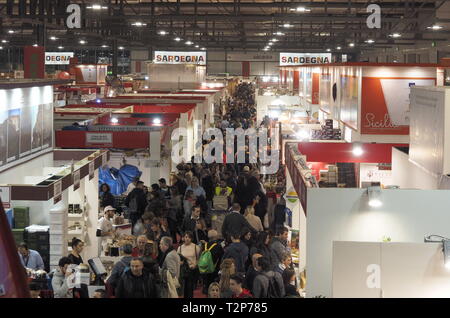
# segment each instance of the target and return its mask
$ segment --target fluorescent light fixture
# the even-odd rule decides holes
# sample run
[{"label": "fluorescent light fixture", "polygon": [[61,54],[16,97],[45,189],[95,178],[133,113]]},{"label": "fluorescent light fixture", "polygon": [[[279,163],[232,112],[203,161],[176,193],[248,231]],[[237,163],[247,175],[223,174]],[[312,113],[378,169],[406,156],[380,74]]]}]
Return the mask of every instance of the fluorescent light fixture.
[{"label": "fluorescent light fixture", "polygon": [[381,200],[381,189],[382,188],[374,186],[376,187],[370,187],[367,189],[368,193],[369,203],[368,201],[369,206],[377,208],[377,207],[381,207],[383,204]]},{"label": "fluorescent light fixture", "polygon": [[145,26],[148,24],[141,22],[136,22],[131,24],[134,26],[141,27],[143,26]]},{"label": "fluorescent light fixture", "polygon": [[349,45],[350,47],[354,47],[356,45],[354,43],[350,43]]},{"label": "fluorescent light fixture", "polygon": [[191,45],[194,43],[190,41],[186,41],[185,44],[187,45]]},{"label": "fluorescent light fixture", "polygon": [[114,118],[111,118],[111,123],[115,124],[118,123],[118,119],[116,117],[112,117]]},{"label": "fluorescent light fixture", "polygon": [[371,44],[375,43],[376,42],[372,39],[369,39],[365,41],[366,43]]},{"label": "fluorescent light fixture", "polygon": [[79,43],[82,44],[86,44],[86,41],[84,40],[80,40]]},{"label": "fluorescent light fixture", "polygon": [[353,151],[353,155],[357,156],[361,156],[364,152],[361,146],[357,145],[356,144],[353,148],[352,153]]},{"label": "fluorescent light fixture", "polygon": [[435,25],[427,27],[427,29],[438,30],[442,29],[443,27],[439,25]]},{"label": "fluorescent light fixture", "polygon": [[58,46],[58,49],[63,49],[65,47],[61,46]]},{"label": "fluorescent light fixture", "polygon": [[161,30],[160,32],[159,30],[159,35],[163,35],[163,36],[167,34],[167,32],[163,30]]},{"label": "fluorescent light fixture", "polygon": [[103,45],[100,47],[105,48],[109,47],[107,46],[109,45]]},{"label": "fluorescent light fixture", "polygon": [[161,124],[161,119],[159,118],[154,118],[153,121],[154,124]]},{"label": "fluorescent light fixture", "polygon": [[393,38],[400,38],[402,35],[399,33],[395,33],[388,35]]},{"label": "fluorescent light fixture", "polygon": [[303,7],[297,7],[295,10],[295,11],[300,12],[310,12],[311,10],[307,8]]},{"label": "fluorescent light fixture", "polygon": [[293,26],[294,25],[288,24],[290,23],[286,23],[282,25],[284,28],[289,28]]},{"label": "fluorescent light fixture", "polygon": [[279,40],[275,38],[274,38],[269,41],[273,42],[278,42]]},{"label": "fluorescent light fixture", "polygon": [[181,39],[180,37],[177,37],[173,39],[178,42],[182,40]]},{"label": "fluorescent light fixture", "polygon": [[88,9],[97,10],[103,10],[108,8],[105,6],[103,6],[99,4],[94,4],[92,5],[87,7]]},{"label": "fluorescent light fixture", "polygon": [[279,36],[283,36],[286,34],[282,32],[277,31],[279,32],[274,33],[274,35]]},{"label": "fluorescent light fixture", "polygon": [[8,30],[9,35],[10,34],[13,34],[14,32],[14,30]]},{"label": "fluorescent light fixture", "polygon": [[2,42],[0,43],[7,43],[8,41],[4,39],[0,41]]}]

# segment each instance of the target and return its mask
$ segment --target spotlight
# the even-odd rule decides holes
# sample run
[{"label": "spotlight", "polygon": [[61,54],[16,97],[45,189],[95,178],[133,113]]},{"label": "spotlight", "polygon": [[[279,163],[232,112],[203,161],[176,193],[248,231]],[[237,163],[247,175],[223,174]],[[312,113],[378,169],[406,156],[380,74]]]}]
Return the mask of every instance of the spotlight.
[{"label": "spotlight", "polygon": [[143,26],[145,26],[148,24],[140,22],[136,22],[131,24],[134,26],[141,27]]},{"label": "spotlight", "polygon": [[105,48],[109,47],[107,46],[109,45],[103,45],[100,47]]},{"label": "spotlight", "polygon": [[202,47],[201,50],[204,51],[207,49],[204,47]]},{"label": "spotlight", "polygon": [[121,46],[117,48],[120,50],[124,50],[124,48],[125,47]]},{"label": "spotlight", "polygon": [[190,41],[186,41],[185,44],[187,45],[191,45],[194,43]]},{"label": "spotlight", "polygon": [[86,44],[86,41],[84,40],[80,40],[79,43],[82,44]]},{"label": "spotlight", "polygon": [[101,99],[96,99],[97,104],[98,103],[101,103]]},{"label": "spotlight", "polygon": [[154,120],[153,118],[153,123],[156,124],[160,124],[161,122],[160,118],[155,118]]},{"label": "spotlight", "polygon": [[112,117],[114,118],[111,118],[111,123],[115,124],[118,123],[118,119],[116,117]]},{"label": "spotlight", "polygon": [[99,4],[94,4],[92,5],[87,7],[88,9],[97,10],[103,10],[108,8],[105,6],[103,6]]},{"label": "spotlight", "polygon": [[366,190],[368,191],[369,203],[368,201],[369,206],[374,207],[381,207],[383,204],[381,200],[381,188],[379,187],[370,187]]},{"label": "spotlight", "polygon": [[335,49],[340,50],[341,50],[341,47],[339,46]]},{"label": "spotlight", "polygon": [[54,40],[53,41],[58,39],[54,36],[52,36],[51,35],[50,40]]},{"label": "spotlight", "polygon": [[365,41],[366,43],[371,44],[375,43],[376,42],[372,39],[367,39],[369,40]]},{"label": "spotlight", "polygon": [[354,47],[356,45],[354,43],[350,43],[349,45],[350,47]]},{"label": "spotlight", "polygon": [[360,147],[362,146],[354,146],[352,151],[355,156],[361,156],[364,152],[362,148]]},{"label": "spotlight", "polygon": [[195,48],[199,48],[199,45],[195,45]]},{"label": "spotlight", "polygon": [[0,43],[7,43],[8,41],[4,39],[0,41],[2,42]]},{"label": "spotlight", "polygon": [[442,29],[443,27],[439,25],[435,25],[427,27],[427,29],[438,30]]},{"label": "spotlight", "polygon": [[38,47],[38,44],[33,44],[33,47]]},{"label": "spotlight", "polygon": [[285,28],[289,28],[293,26],[294,25],[288,24],[290,23],[287,23],[283,24],[284,29]]},{"label": "spotlight", "polygon": [[58,46],[58,49],[63,49],[65,47],[61,46]]},{"label": "spotlight", "polygon": [[9,35],[10,34],[13,34],[14,32],[14,30],[8,30]]},{"label": "spotlight", "polygon": [[162,35],[163,36],[167,34],[167,32],[163,30],[161,30],[160,32],[159,30],[159,35]]},{"label": "spotlight", "polygon": [[181,39],[180,37],[176,37],[174,40],[178,42],[182,40]]},{"label": "spotlight", "polygon": [[329,48],[325,51],[330,52],[331,52],[331,49]]},{"label": "spotlight", "polygon": [[282,32],[277,32],[275,33],[274,34],[274,35],[279,36],[283,36],[286,34]]},{"label": "spotlight", "polygon": [[388,35],[393,38],[397,38],[401,37],[401,34],[399,33],[395,33]]}]

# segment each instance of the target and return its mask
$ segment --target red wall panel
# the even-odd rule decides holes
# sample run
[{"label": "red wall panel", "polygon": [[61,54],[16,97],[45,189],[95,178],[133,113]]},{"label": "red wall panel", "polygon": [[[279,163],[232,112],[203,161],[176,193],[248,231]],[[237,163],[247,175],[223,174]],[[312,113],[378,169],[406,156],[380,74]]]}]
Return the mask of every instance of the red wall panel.
[{"label": "red wall panel", "polygon": [[[113,148],[132,149],[145,148],[149,148],[149,132],[102,132],[97,133],[113,133]],[[92,146],[86,146],[86,131],[55,131],[55,141],[56,147],[67,148],[93,148]],[[103,147],[99,146],[94,148],[111,148],[110,146],[105,146]],[[92,130],[91,133],[95,133]]]}]

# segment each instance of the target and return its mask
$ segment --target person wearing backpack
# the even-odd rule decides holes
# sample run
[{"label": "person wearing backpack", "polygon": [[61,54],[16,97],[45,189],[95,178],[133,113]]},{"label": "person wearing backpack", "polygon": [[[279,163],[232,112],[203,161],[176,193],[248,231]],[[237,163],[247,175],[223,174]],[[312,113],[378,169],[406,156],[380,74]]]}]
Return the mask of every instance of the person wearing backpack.
[{"label": "person wearing backpack", "polygon": [[184,244],[180,245],[177,252],[184,257],[184,262],[188,262],[186,267],[183,263],[185,269],[183,275],[184,294],[184,298],[193,298],[193,294],[198,278],[199,274],[197,266],[201,251],[201,248],[193,243],[192,242],[194,237],[192,232],[187,231],[184,235]]},{"label": "person wearing backpack", "polygon": [[136,187],[130,192],[126,198],[124,203],[128,208],[130,214],[130,218],[132,225],[132,230],[134,227],[137,222],[142,216],[147,205],[147,201],[145,193],[143,189],[144,185],[143,181],[138,181]]},{"label": "person wearing backpack", "polygon": [[125,244],[122,248],[123,253],[124,255],[120,261],[115,264],[113,268],[110,276],[107,281],[108,284],[115,290],[117,286],[119,280],[122,275],[125,271],[129,270],[130,266],[130,263],[133,258],[132,254],[133,250],[133,248],[131,244]]},{"label": "person wearing backpack", "polygon": [[[223,239],[220,239],[217,230],[210,230],[208,233],[208,238],[209,242],[205,244],[203,253],[200,257],[199,262],[199,269],[202,276],[203,282],[203,294],[208,295],[208,286],[215,281],[218,277],[222,258],[224,254],[223,243]],[[211,261],[214,266],[214,269],[211,273],[210,269],[212,268]],[[208,254],[204,252],[209,251]],[[210,258],[208,255],[211,255],[211,260]]]},{"label": "person wearing backpack", "polygon": [[253,286],[252,293],[255,298],[283,298],[285,295],[284,283],[281,274],[272,270],[270,262],[266,257],[260,257],[257,261],[256,267],[258,274],[253,282]]}]

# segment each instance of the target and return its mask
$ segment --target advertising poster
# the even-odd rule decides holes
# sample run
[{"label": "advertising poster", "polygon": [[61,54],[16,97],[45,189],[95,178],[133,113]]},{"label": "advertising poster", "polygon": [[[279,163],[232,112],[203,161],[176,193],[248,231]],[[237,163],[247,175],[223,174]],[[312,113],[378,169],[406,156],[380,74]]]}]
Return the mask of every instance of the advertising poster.
[{"label": "advertising poster", "polygon": [[31,119],[31,107],[24,107],[21,109],[20,132],[20,158],[21,158],[30,154],[31,152],[32,130]]},{"label": "advertising poster", "polygon": [[42,149],[43,131],[43,105],[39,105],[37,106],[33,106],[31,109],[32,136],[31,143],[32,152],[34,152]]},{"label": "advertising poster", "polygon": [[435,85],[435,79],[419,79],[397,78],[383,78],[363,77],[362,83],[361,118],[361,131],[363,134],[390,135],[409,135],[409,108],[410,102],[409,95],[411,86],[431,86]]},{"label": "advertising poster", "polygon": [[358,129],[358,77],[351,75],[341,75],[340,82],[341,80],[341,103],[340,101],[341,108],[340,117],[342,121],[349,126],[354,129]]},{"label": "advertising poster", "polygon": [[15,160],[19,159],[19,155],[20,149],[19,150],[20,142],[20,123],[21,109],[12,109],[14,110],[9,110],[8,115],[8,150],[7,157],[8,155],[7,163],[11,162]]},{"label": "advertising poster", "polygon": [[7,157],[7,136],[8,128],[7,130],[8,124],[8,111],[0,111],[0,166],[1,166],[6,163]]},{"label": "advertising poster", "polygon": [[53,106],[50,102],[49,104],[44,104],[43,107],[43,148],[52,147],[53,145],[53,141],[52,139],[53,133],[52,129],[53,125]]}]

